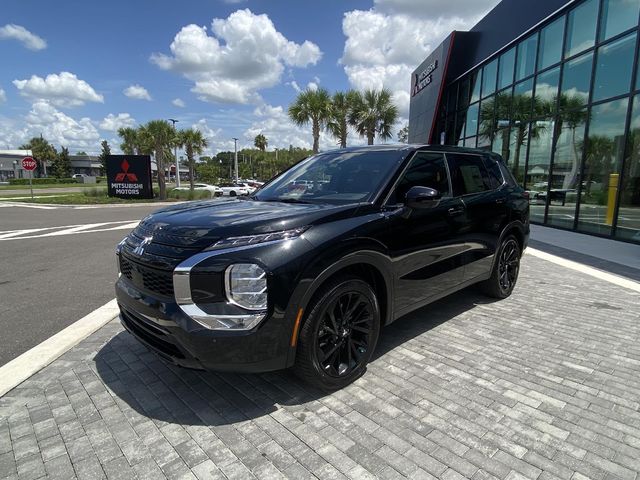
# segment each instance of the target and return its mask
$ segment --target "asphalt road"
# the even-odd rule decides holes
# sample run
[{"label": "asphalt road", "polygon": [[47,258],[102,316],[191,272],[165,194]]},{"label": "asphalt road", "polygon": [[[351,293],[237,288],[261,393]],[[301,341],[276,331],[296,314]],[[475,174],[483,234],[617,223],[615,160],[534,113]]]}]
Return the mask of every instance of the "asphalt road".
[{"label": "asphalt road", "polygon": [[48,209],[12,206],[0,207],[0,366],[4,364],[114,298],[114,284],[117,273],[113,247],[130,231],[135,222],[159,207],[155,205],[101,206],[97,208],[75,209],[67,207],[59,207]]}]

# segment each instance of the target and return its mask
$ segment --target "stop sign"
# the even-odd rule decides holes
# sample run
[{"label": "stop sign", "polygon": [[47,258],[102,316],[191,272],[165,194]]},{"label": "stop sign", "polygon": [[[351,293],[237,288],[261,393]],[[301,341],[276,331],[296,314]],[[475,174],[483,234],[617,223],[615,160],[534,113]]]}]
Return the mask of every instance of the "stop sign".
[{"label": "stop sign", "polygon": [[28,171],[32,171],[36,169],[37,164],[35,160],[31,157],[25,157],[24,159],[23,157],[21,164],[23,169]]}]

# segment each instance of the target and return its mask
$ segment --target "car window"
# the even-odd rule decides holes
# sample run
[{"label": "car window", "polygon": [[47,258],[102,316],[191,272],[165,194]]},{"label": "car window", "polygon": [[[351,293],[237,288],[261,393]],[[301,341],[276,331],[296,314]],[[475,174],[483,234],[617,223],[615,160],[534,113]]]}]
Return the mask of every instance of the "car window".
[{"label": "car window", "polygon": [[484,192],[492,189],[491,181],[487,170],[481,157],[476,155],[447,153],[447,159],[449,166],[454,197],[468,194]]},{"label": "car window", "polygon": [[484,157],[483,159],[488,172],[490,183],[492,189],[496,189],[500,187],[504,183],[504,179],[499,165],[497,161],[492,158],[488,157]]},{"label": "car window", "polygon": [[395,204],[404,203],[406,195],[409,189],[415,186],[420,186],[432,188],[436,190],[443,196],[450,196],[449,181],[444,156],[443,154],[434,152],[417,152],[412,159],[410,164],[403,174],[389,200],[388,204]]}]

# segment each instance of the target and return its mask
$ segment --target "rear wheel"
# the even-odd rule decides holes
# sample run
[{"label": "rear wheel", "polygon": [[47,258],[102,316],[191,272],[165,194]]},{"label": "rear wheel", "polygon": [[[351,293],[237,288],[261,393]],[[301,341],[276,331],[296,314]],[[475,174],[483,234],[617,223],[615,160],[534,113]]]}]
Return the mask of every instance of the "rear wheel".
[{"label": "rear wheel", "polygon": [[294,368],[297,375],[314,386],[329,391],[339,389],[349,384],[363,374],[375,348],[380,330],[380,312],[375,293],[369,284],[357,277],[339,277],[323,287],[310,307],[308,315],[300,331],[296,361]]},{"label": "rear wheel", "polygon": [[518,278],[521,254],[521,250],[520,245],[517,240],[513,235],[508,235],[502,242],[496,254],[497,256],[492,273],[491,277],[480,284],[481,290],[487,295],[494,298],[503,299],[509,297],[515,287]]},{"label": "rear wheel", "polygon": [[236,196],[236,192],[234,191],[232,191],[228,194],[232,197],[235,197]]}]

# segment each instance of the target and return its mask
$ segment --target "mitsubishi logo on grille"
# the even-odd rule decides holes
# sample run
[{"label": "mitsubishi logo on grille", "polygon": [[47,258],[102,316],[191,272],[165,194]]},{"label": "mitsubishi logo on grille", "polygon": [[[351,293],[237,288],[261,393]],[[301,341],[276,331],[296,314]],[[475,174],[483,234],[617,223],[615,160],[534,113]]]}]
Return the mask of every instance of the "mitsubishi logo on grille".
[{"label": "mitsubishi logo on grille", "polygon": [[153,237],[149,236],[144,238],[140,244],[133,250],[133,253],[139,256],[141,256],[144,254],[144,250],[146,246],[152,242]]},{"label": "mitsubishi logo on grille", "polygon": [[128,173],[130,165],[125,158],[121,164],[121,168],[123,172],[118,173],[115,178],[115,182],[121,182],[125,181],[132,182],[138,182],[137,176],[133,173]]}]

